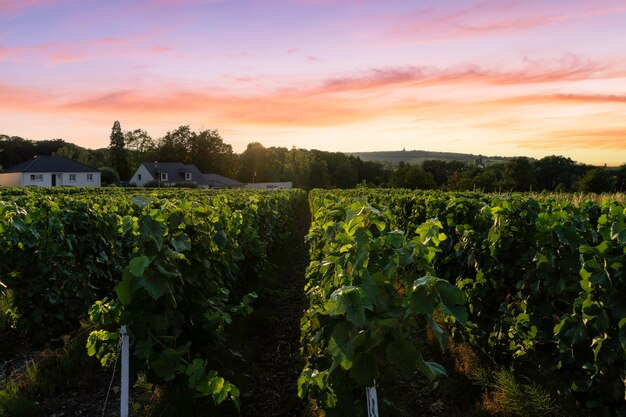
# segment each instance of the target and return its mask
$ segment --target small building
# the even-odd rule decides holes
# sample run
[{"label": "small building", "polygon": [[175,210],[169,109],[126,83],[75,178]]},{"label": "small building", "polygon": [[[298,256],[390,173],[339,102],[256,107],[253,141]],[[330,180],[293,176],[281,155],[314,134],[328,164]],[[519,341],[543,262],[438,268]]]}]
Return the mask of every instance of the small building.
[{"label": "small building", "polygon": [[204,174],[204,176],[207,181],[210,188],[219,188],[221,189],[226,188],[230,189],[235,188],[245,188],[246,184],[233,179],[216,174]]},{"label": "small building", "polygon": [[203,175],[195,165],[189,165],[178,162],[144,162],[138,168],[129,181],[130,184],[142,187],[147,185],[164,187],[181,186],[196,186],[200,188],[210,188],[209,184]]},{"label": "small building", "polygon": [[52,156],[36,156],[30,160],[26,161],[0,172],[0,186],[64,186],[97,187],[101,187],[101,175],[98,169],[87,165],[64,157]]},{"label": "small building", "polygon": [[254,189],[274,190],[283,189],[292,189],[292,182],[268,182],[266,183],[249,183],[245,185],[245,188]]}]

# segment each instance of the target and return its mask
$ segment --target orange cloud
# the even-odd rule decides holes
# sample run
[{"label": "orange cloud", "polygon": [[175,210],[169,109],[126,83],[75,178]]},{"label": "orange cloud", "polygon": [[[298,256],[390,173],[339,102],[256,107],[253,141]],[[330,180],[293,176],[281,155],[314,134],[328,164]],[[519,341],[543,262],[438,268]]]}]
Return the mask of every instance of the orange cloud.
[{"label": "orange cloud", "polygon": [[517,141],[513,143],[524,148],[536,150],[580,149],[598,149],[626,151],[626,127],[619,129],[577,130],[568,130],[549,133],[539,138]]},{"label": "orange cloud", "polygon": [[123,114],[131,114],[136,117],[152,119],[156,116],[185,115],[204,115],[209,118],[226,123],[292,126],[326,126],[354,122],[367,118],[379,117],[394,111],[377,105],[368,106],[357,100],[343,99],[330,100],[324,96],[298,96],[283,92],[278,92],[262,96],[243,97],[215,94],[206,94],[183,91],[174,91],[167,95],[151,96],[132,91],[118,92],[65,104],[59,110],[108,115]]},{"label": "orange cloud", "polygon": [[509,97],[495,100],[484,100],[497,105],[505,105],[509,106],[542,104],[547,105],[574,104],[626,104],[626,95],[594,94],[529,94]]}]

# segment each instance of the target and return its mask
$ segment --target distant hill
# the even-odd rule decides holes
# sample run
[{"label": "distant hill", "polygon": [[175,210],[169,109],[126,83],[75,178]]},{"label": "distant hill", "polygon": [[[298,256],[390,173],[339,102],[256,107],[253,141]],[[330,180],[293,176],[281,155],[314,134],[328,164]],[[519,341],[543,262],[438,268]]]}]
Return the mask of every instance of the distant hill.
[{"label": "distant hill", "polygon": [[426,160],[460,161],[463,162],[474,162],[481,158],[483,163],[487,165],[506,162],[514,158],[512,157],[488,156],[470,154],[447,152],[435,152],[419,150],[412,150],[406,151],[389,151],[367,152],[359,152],[345,153],[348,155],[357,156],[364,161],[373,161],[382,163],[387,162],[396,166],[401,162],[412,164],[420,164]]}]

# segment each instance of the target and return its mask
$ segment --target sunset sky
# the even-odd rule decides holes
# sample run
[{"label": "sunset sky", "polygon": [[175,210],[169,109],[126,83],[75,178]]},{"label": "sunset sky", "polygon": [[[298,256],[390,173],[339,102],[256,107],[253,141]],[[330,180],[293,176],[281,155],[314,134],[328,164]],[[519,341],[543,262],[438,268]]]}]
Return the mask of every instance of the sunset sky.
[{"label": "sunset sky", "polygon": [[539,158],[556,153],[584,163],[618,165],[626,162],[626,1],[622,0],[401,0],[0,0],[0,133],[34,139],[60,138],[90,148],[107,147],[113,121],[119,120],[124,130],[146,129],[155,139],[183,124],[194,129],[218,129],[225,141],[240,153],[249,142],[258,141],[266,145],[337,151],[361,151],[413,149],[509,156],[521,155]]}]

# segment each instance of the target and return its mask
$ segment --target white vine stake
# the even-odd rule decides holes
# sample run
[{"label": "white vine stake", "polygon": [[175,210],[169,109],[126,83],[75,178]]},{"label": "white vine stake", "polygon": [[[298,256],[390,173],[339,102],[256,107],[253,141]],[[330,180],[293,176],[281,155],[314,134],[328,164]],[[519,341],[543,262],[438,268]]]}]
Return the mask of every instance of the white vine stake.
[{"label": "white vine stake", "polygon": [[378,408],[378,403],[376,386],[374,380],[374,385],[370,387],[366,387],[366,395],[367,403],[368,417],[379,417]]},{"label": "white vine stake", "polygon": [[121,363],[121,376],[120,399],[120,417],[128,417],[129,399],[129,337],[124,324],[120,329],[121,343],[122,343],[121,350],[121,354],[122,358]]}]

